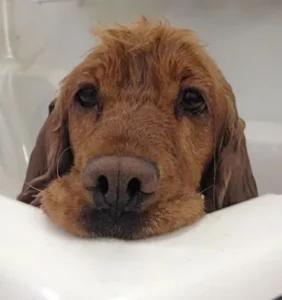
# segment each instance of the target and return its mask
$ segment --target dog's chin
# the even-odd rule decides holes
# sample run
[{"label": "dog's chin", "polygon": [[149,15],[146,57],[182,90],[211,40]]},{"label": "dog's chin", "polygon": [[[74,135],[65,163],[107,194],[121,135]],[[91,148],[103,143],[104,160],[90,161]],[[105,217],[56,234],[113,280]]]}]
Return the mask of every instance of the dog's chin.
[{"label": "dog's chin", "polygon": [[114,238],[126,240],[132,240],[143,239],[149,237],[156,236],[171,232],[185,226],[190,225],[200,219],[204,214],[204,201],[203,196],[195,192],[192,196],[190,191],[188,192],[166,201],[158,201],[156,200],[140,207],[136,211],[124,212],[122,215],[115,219],[111,218],[108,210],[98,209],[93,205],[88,205],[83,208],[78,219],[79,225],[83,230],[87,236],[95,238],[99,237],[108,238]]},{"label": "dog's chin", "polygon": [[83,211],[81,215],[80,222],[84,228],[91,237],[97,237],[114,238],[128,240],[138,239],[139,237],[140,230],[144,225],[144,221],[145,217],[143,212],[126,212],[121,215],[118,219],[114,221],[105,210],[98,210],[94,208],[87,207]]}]

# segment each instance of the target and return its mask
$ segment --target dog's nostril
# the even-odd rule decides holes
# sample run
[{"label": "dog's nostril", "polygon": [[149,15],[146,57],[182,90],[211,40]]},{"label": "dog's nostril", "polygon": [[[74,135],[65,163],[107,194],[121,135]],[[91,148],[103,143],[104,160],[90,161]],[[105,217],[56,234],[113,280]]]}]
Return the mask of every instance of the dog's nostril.
[{"label": "dog's nostril", "polygon": [[159,171],[156,165],[152,162],[136,157],[113,156],[109,155],[92,159],[87,165],[82,175],[82,184],[91,194],[95,209],[100,210],[102,214],[105,213],[115,220],[120,217],[125,212],[131,212],[135,213],[142,209],[142,203],[149,197],[156,192],[159,180]]},{"label": "dog's nostril", "polygon": [[140,192],[141,184],[140,180],[137,178],[133,178],[128,182],[127,189],[127,193],[131,199],[133,197],[139,192]]},{"label": "dog's nostril", "polygon": [[108,193],[109,187],[109,185],[107,177],[103,175],[102,175],[97,179],[97,183],[96,187],[99,192],[104,195]]}]

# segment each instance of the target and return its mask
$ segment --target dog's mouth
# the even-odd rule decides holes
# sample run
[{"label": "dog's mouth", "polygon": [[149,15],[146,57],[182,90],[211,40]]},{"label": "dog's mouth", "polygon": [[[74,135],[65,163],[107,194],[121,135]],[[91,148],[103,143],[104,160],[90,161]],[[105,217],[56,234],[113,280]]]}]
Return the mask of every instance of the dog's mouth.
[{"label": "dog's mouth", "polygon": [[99,209],[92,207],[85,207],[82,212],[79,221],[90,236],[95,237],[102,237],[117,238],[122,239],[129,240],[137,238],[139,232],[144,222],[146,212],[141,212],[140,210],[130,211],[121,210],[113,209],[112,210]]},{"label": "dog's mouth", "polygon": [[[88,168],[83,174],[83,187],[87,192],[90,199],[94,202],[82,210],[80,221],[85,229],[91,236],[100,237],[112,237],[124,239],[132,239],[136,236],[138,232],[145,214],[146,206],[150,205],[150,199],[156,199],[156,182],[151,182],[144,174],[138,175],[137,167],[131,173],[136,173],[134,177],[130,176],[128,179],[128,173],[110,172],[106,175],[101,175],[93,179],[89,174]],[[138,164],[140,159],[130,158],[119,158],[120,161],[129,159]],[[116,157],[107,157],[102,159],[107,162],[113,160],[115,163]],[[154,167],[149,164],[149,167],[155,170]],[[154,176],[152,180],[157,180]]]}]

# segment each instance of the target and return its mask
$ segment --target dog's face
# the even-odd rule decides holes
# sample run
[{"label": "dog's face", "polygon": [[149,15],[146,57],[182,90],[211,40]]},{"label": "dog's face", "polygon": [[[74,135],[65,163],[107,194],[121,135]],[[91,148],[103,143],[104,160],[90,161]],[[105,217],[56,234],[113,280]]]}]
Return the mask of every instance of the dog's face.
[{"label": "dog's face", "polygon": [[[172,28],[165,24],[152,24],[143,19],[138,25],[103,30],[98,33],[102,41],[63,81],[58,98],[50,106],[49,116],[42,128],[32,154],[23,190],[19,196],[20,200],[30,203],[34,196],[52,221],[69,232],[82,236],[104,236],[128,239],[137,239],[169,232],[194,222],[207,213],[257,196],[257,191],[248,158],[243,131],[244,123],[238,116],[232,90],[217,67],[204,51],[191,31]],[[38,189],[43,191],[37,195]]]}]

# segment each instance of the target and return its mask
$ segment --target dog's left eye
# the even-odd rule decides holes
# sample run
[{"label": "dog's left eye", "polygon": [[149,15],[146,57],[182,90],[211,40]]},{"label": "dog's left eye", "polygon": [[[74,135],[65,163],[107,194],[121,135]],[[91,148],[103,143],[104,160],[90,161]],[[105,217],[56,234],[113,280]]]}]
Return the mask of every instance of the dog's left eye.
[{"label": "dog's left eye", "polygon": [[203,114],[207,111],[207,105],[205,100],[203,96],[200,91],[194,88],[187,88],[180,91],[178,103],[179,107],[182,112],[186,112],[191,114],[195,116],[199,116]]},{"label": "dog's left eye", "polygon": [[88,85],[79,89],[75,96],[76,101],[83,107],[90,108],[97,106],[99,104],[97,88],[93,85]]}]

